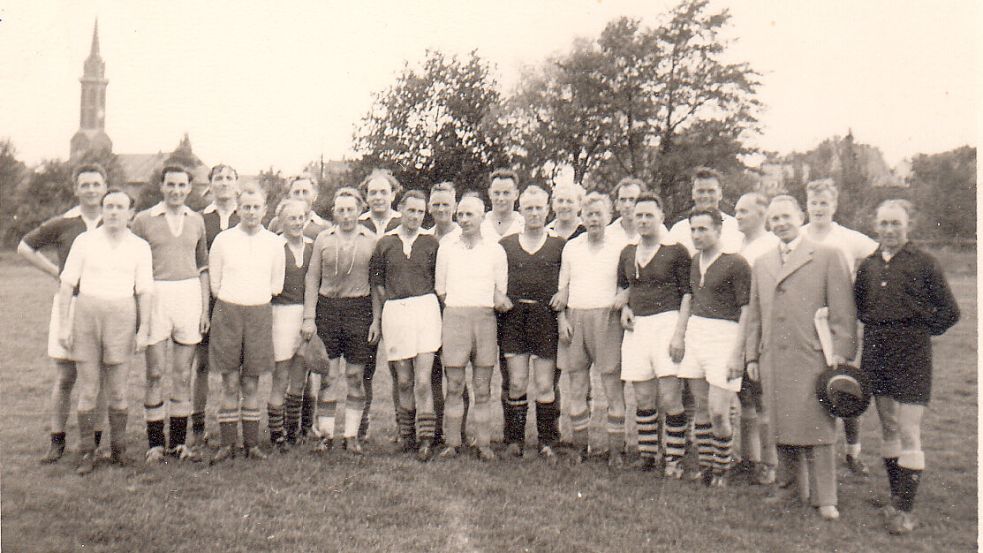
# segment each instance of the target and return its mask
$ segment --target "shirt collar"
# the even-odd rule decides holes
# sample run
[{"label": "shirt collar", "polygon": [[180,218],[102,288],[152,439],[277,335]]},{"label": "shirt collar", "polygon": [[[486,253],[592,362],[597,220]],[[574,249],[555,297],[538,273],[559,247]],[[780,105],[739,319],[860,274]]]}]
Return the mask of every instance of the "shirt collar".
[{"label": "shirt collar", "polygon": [[[149,210],[149,214],[152,216],[158,216],[162,215],[166,213],[166,205],[164,202],[160,202],[152,206]],[[190,208],[186,205],[182,205],[181,214],[186,215],[191,212]]]},{"label": "shirt collar", "polygon": [[[218,211],[217,205],[213,202],[214,203],[211,203],[202,210],[202,214],[207,214],[215,212],[219,212]],[[235,207],[231,212],[235,212],[236,211]]]},{"label": "shirt collar", "polygon": [[801,233],[797,236],[791,241],[787,243],[780,241],[780,247],[785,248],[789,254],[794,251],[802,243],[803,237]]},{"label": "shirt collar", "polygon": [[316,224],[322,226],[327,226],[328,222],[312,210],[308,218],[308,223]]},{"label": "shirt collar", "polygon": [[[371,231],[363,225],[355,225],[355,234],[364,236],[374,238],[375,235],[371,233]],[[339,226],[336,224],[330,226],[327,230],[328,234],[331,235],[340,233]]]}]

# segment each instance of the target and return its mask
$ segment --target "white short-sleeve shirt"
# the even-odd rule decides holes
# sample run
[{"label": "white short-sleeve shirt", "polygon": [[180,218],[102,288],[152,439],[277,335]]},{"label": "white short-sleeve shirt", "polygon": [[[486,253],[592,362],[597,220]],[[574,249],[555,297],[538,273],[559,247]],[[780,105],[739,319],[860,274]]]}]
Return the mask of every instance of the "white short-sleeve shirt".
[{"label": "white short-sleeve shirt", "polygon": [[813,241],[834,247],[840,250],[845,256],[851,276],[853,276],[857,259],[865,258],[872,254],[878,247],[878,243],[863,233],[844,227],[832,221],[830,230],[822,240],[808,233],[810,224],[803,225],[801,231]]},{"label": "white short-sleeve shirt", "polygon": [[[724,253],[739,253],[741,249],[744,237],[743,233],[741,233],[737,222],[735,218],[725,213],[722,213],[722,227],[720,240],[721,250]],[[685,246],[691,255],[695,255],[697,251],[693,242],[690,224],[688,217],[674,224],[669,233],[672,240]]]},{"label": "white short-sleeve shirt", "polygon": [[605,231],[605,239],[600,247],[594,247],[590,244],[586,233],[568,241],[563,250],[560,275],[559,288],[569,287],[568,307],[576,309],[592,309],[612,306],[617,290],[617,268],[621,252],[627,244],[622,241],[609,238]]},{"label": "white short-sleeve shirt", "polygon": [[153,288],[153,273],[151,248],[148,243],[127,229],[123,232],[121,240],[115,244],[111,241],[105,228],[102,227],[80,234],[73,244],[61,276],[62,283],[74,286],[78,285],[80,294],[106,299],[120,299],[131,297],[135,294],[150,293]]},{"label": "white short-sleeve shirt", "polygon": [[447,241],[442,241],[437,253],[435,283],[435,288],[438,295],[445,295],[445,306],[468,307],[494,307],[494,293],[496,289],[503,294],[507,292],[508,272],[507,256],[503,248],[495,241],[482,238],[469,248],[460,237]]}]

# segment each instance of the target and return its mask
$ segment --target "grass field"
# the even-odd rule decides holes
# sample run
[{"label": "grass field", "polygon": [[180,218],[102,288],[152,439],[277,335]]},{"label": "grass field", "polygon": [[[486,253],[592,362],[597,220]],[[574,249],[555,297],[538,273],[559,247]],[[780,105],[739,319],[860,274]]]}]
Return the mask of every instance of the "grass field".
[{"label": "grass field", "polygon": [[[897,538],[887,535],[869,498],[886,496],[887,485],[880,459],[876,416],[872,409],[864,417],[864,457],[874,473],[866,480],[840,475],[840,522],[826,524],[808,509],[781,510],[761,504],[765,489],[740,483],[721,491],[629,471],[611,472],[602,462],[549,469],[528,452],[525,461],[481,464],[471,458],[422,465],[396,452],[386,438],[394,432],[387,375],[378,381],[371,442],[363,459],[354,460],[337,451],[322,460],[302,449],[258,463],[240,459],[211,469],[207,464],[99,468],[85,479],[74,475],[76,432],[74,416],[68,429],[71,453],[54,466],[39,466],[36,461],[46,448],[51,373],[45,355],[47,319],[55,283],[6,253],[0,255],[0,393],[2,551],[169,551],[247,552],[268,551],[620,551],[965,551],[977,548],[977,294],[974,259],[964,254],[944,263],[957,268],[951,282],[963,311],[963,320],[935,343],[935,390],[925,421],[923,438],[928,464],[916,508],[921,525],[912,536]],[[130,374],[130,455],[141,456],[146,443],[142,420],[143,360],[137,360]],[[209,431],[217,433],[213,409],[209,415]],[[218,392],[218,380],[213,376],[212,395]]]}]

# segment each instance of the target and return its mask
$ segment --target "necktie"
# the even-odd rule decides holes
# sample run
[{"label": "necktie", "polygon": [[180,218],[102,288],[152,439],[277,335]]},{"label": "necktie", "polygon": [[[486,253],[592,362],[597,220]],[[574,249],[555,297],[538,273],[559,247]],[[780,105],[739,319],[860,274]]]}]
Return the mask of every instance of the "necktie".
[{"label": "necktie", "polygon": [[782,243],[780,246],[780,254],[781,264],[783,265],[787,262],[790,252],[790,248],[788,244]]}]

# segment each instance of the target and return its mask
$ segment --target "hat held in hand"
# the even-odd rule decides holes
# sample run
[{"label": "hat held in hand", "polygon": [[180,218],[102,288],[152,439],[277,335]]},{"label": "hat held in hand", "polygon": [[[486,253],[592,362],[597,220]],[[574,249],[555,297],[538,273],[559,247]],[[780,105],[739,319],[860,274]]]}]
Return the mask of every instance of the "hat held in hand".
[{"label": "hat held in hand", "polygon": [[844,364],[823,371],[817,378],[816,391],[818,400],[834,417],[845,418],[857,417],[866,411],[871,401],[870,383],[866,375],[857,368]]}]

